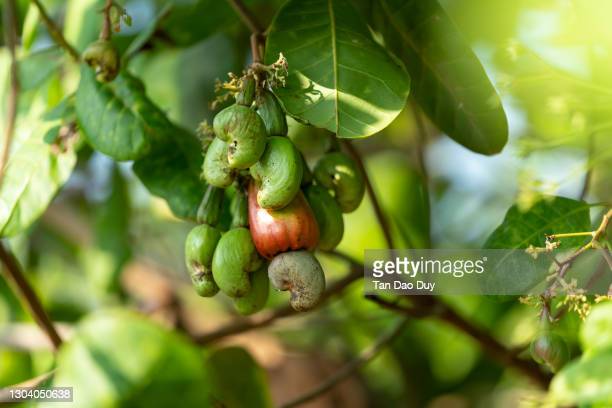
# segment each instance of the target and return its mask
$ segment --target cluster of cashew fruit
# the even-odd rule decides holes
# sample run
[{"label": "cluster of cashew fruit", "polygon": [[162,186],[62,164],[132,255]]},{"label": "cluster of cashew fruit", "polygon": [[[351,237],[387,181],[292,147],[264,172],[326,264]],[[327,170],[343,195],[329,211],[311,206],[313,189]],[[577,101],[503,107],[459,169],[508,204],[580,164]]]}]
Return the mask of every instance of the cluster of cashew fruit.
[{"label": "cluster of cashew fruit", "polygon": [[[218,112],[213,121],[214,136],[206,148],[202,174],[208,185],[198,213],[198,225],[188,234],[185,253],[187,266],[198,294],[207,297],[213,296],[220,291],[233,299],[234,305],[240,314],[250,314],[262,309],[267,301],[270,281],[274,288],[291,293],[290,304],[296,311],[306,311],[316,306],[325,291],[325,276],[321,266],[313,253],[314,249],[331,250],[337,246],[344,233],[343,213],[351,212],[359,206],[365,191],[363,176],[352,159],[340,151],[329,151],[322,156],[311,172],[302,154],[287,136],[288,129],[285,113],[272,91],[257,84],[253,77],[246,76],[241,79],[240,91],[235,95],[236,103]],[[229,205],[231,224],[226,232],[218,223],[225,196],[224,189],[234,192]]]}]

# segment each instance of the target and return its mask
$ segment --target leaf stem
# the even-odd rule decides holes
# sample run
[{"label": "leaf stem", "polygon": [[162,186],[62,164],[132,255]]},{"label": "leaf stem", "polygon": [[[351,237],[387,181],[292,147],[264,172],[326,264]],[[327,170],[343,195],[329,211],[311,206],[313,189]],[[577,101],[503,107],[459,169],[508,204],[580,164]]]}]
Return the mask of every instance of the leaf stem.
[{"label": "leaf stem", "polygon": [[18,65],[16,54],[17,35],[17,20],[15,0],[6,0],[3,14],[4,20],[4,26],[5,42],[9,50],[10,58],[10,91],[7,102],[7,116],[2,149],[0,160],[0,186],[3,181],[6,166],[8,162],[9,154],[15,126],[20,89]]},{"label": "leaf stem", "polygon": [[30,313],[36,322],[49,338],[55,350],[59,348],[63,342],[33,289],[27,280],[19,263],[10,249],[3,240],[0,244],[0,261],[4,264],[6,273],[16,287],[16,293],[29,310]]},{"label": "leaf stem", "polygon": [[102,10],[103,15],[103,19],[102,28],[100,32],[99,39],[101,40],[108,41],[111,36],[111,23],[110,12],[114,4],[113,0],[106,0],[104,6]]},{"label": "leaf stem", "polygon": [[263,30],[262,26],[253,14],[245,5],[241,0],[227,0],[230,5],[242,21],[253,34],[262,34]]},{"label": "leaf stem", "polygon": [[40,15],[49,32],[49,33],[56,43],[66,51],[67,51],[74,61],[79,62],[80,60],[80,56],[77,50],[72,46],[66,40],[57,26],[49,16],[47,12],[39,0],[31,0],[34,5],[38,8]]},{"label": "leaf stem", "polygon": [[403,331],[409,319],[404,317],[399,319],[393,328],[379,337],[374,344],[364,350],[354,359],[350,361],[318,386],[302,395],[280,406],[284,408],[290,408],[298,406],[307,402],[323,394],[331,389],[339,383],[348,378],[362,367],[373,359]]}]

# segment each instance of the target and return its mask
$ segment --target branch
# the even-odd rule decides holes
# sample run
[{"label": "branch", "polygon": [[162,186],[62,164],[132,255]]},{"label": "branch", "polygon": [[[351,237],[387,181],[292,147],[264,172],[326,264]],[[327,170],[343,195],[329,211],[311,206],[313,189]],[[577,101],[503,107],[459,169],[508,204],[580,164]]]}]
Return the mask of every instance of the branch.
[{"label": "branch", "polygon": [[31,0],[34,5],[38,8],[40,15],[49,32],[49,33],[56,43],[66,51],[67,51],[72,58],[78,63],[80,59],[80,56],[77,50],[72,46],[66,40],[57,26],[49,16],[47,12],[39,0]]},{"label": "branch", "polygon": [[[265,313],[261,313],[252,317],[232,322],[212,332],[201,335],[192,335],[193,340],[198,344],[208,344],[219,340],[227,336],[241,333],[270,325],[276,320],[298,314],[290,305],[286,305]],[[351,262],[351,270],[346,276],[330,285],[323,294],[321,300],[321,304],[325,302],[335,295],[341,292],[352,283],[363,276],[363,268],[356,261],[346,255],[335,252],[329,254]]]},{"label": "branch", "polygon": [[26,306],[36,322],[47,335],[51,341],[56,351],[62,345],[62,340],[50,319],[33,289],[28,282],[23,273],[22,269],[14,255],[4,242],[0,242],[0,259],[5,267],[4,269],[10,279],[16,286],[18,296]]},{"label": "branch", "polygon": [[[375,295],[371,295],[367,298],[373,301],[384,308],[413,317],[420,317],[429,316],[445,322],[473,338],[489,356],[504,365],[512,368],[524,374],[533,380],[543,388],[547,388],[551,378],[549,375],[541,371],[538,365],[531,361],[519,359],[515,352],[506,348],[488,333],[474,325],[441,301],[433,297],[412,297],[415,304],[413,307],[402,306],[396,302],[391,302],[383,299]],[[420,301],[424,303],[419,305]]]},{"label": "branch", "polygon": [[427,183],[428,178],[428,174],[425,162],[424,155],[424,146],[428,138],[427,130],[424,123],[421,113],[417,104],[412,97],[410,99],[411,109],[417,128],[418,132],[418,136],[417,156],[419,168],[422,176]]},{"label": "branch", "polygon": [[284,408],[296,407],[317,397],[333,388],[337,384],[348,378],[375,357],[390,343],[398,336],[405,327],[408,321],[408,318],[401,318],[393,328],[378,338],[376,342],[362,352],[353,360],[347,363],[335,373],[318,386],[302,395],[280,406]]},{"label": "branch", "polygon": [[0,158],[0,184],[2,183],[5,170],[7,164],[13,135],[15,126],[20,87],[16,54],[17,32],[17,17],[16,13],[15,0],[6,0],[3,16],[4,22],[5,41],[10,53],[10,92],[8,96],[7,106],[7,117],[2,150]]},{"label": "branch", "polygon": [[100,32],[99,39],[107,41],[111,38],[111,23],[110,12],[114,4],[113,0],[106,0],[104,6],[102,10],[103,16],[103,21],[102,28]]},{"label": "branch", "polygon": [[583,185],[579,197],[580,200],[584,200],[587,196],[590,183],[592,175],[592,168],[591,163],[595,149],[595,134],[591,133],[588,137],[587,158],[587,171],[584,178]]},{"label": "branch", "polygon": [[344,139],[342,142],[346,149],[356,162],[365,179],[366,188],[374,209],[376,217],[384,235],[387,246],[390,249],[395,248],[393,239],[388,221],[384,213],[374,190],[363,161],[359,153],[349,140]]},{"label": "branch", "polygon": [[242,21],[248,28],[252,33],[257,35],[261,35],[264,31],[261,25],[253,14],[244,4],[241,0],[227,0],[230,5],[238,15]]},{"label": "branch", "polygon": [[11,385],[7,387],[0,389],[0,404],[7,403],[15,402],[15,400],[11,398],[10,389],[20,388],[24,389],[36,389],[39,387],[53,376],[56,370],[52,370],[48,372],[33,378],[27,380],[20,383]]}]

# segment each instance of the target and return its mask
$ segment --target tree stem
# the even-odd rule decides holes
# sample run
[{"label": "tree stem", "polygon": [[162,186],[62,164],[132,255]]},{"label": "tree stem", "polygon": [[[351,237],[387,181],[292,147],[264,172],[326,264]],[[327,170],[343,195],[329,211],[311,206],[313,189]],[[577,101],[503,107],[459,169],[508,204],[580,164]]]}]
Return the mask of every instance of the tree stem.
[{"label": "tree stem", "polygon": [[5,270],[9,278],[15,285],[16,292],[29,311],[32,316],[41,329],[47,334],[55,350],[59,349],[62,343],[62,340],[55,328],[51,320],[45,311],[41,303],[33,289],[25,277],[22,268],[12,252],[3,240],[0,244],[0,259],[5,266]]},{"label": "tree stem", "polygon": [[81,61],[80,60],[80,56],[77,50],[68,43],[57,26],[49,16],[47,12],[40,2],[40,0],[31,0],[34,5],[38,8],[40,15],[49,32],[49,33],[56,43],[66,51],[67,51],[72,58],[77,62]]},{"label": "tree stem", "polygon": [[309,401],[323,394],[331,389],[339,383],[348,378],[357,371],[374,358],[390,343],[402,332],[408,322],[408,318],[400,318],[392,329],[378,338],[376,342],[362,352],[354,359],[346,364],[317,387],[294,399],[289,402],[282,404],[281,407],[286,408],[296,407]]}]

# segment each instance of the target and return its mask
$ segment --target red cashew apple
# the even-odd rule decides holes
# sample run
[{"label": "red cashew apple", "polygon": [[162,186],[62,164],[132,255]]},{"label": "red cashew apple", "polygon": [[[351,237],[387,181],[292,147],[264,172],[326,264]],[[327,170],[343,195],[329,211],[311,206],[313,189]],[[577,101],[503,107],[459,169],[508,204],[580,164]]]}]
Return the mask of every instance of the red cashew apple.
[{"label": "red cashew apple", "polygon": [[312,250],[317,246],[319,238],[319,229],[312,210],[301,191],[297,193],[294,199],[284,208],[274,210],[261,208],[257,201],[258,186],[251,181],[248,192],[248,207],[250,231],[256,248],[260,255],[270,260],[276,255],[286,251],[303,249]]}]

